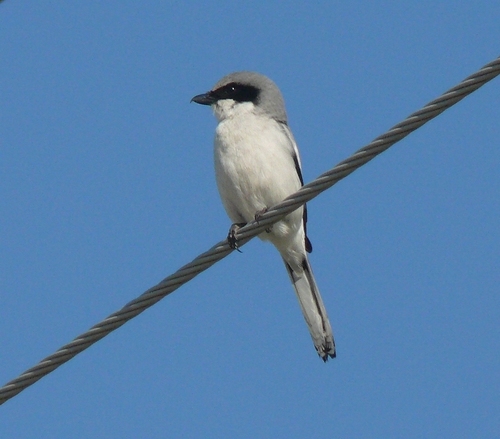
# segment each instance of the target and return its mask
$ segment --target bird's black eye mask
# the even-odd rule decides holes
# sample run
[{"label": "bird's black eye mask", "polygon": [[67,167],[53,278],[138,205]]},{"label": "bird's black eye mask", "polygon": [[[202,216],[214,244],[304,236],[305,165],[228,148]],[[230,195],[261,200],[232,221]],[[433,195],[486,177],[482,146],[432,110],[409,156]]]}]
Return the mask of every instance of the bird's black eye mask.
[{"label": "bird's black eye mask", "polygon": [[259,94],[259,90],[255,87],[250,85],[246,85],[238,83],[229,83],[209,93],[218,100],[229,99],[235,100],[237,102],[256,102],[258,98]]}]

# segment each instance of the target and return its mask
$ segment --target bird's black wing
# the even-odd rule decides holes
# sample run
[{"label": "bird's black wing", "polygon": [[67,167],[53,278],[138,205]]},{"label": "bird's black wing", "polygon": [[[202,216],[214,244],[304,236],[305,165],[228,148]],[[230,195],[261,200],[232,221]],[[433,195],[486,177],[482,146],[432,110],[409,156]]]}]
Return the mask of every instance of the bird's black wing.
[{"label": "bird's black wing", "polygon": [[[296,171],[300,182],[302,187],[304,185],[298,148],[291,132],[288,126],[285,122],[280,122],[283,130],[289,139],[291,144],[293,148],[291,151],[295,166]],[[303,224],[305,236],[305,247],[307,252],[310,253],[312,252],[312,246],[311,242],[307,236],[307,206],[308,205],[304,204],[303,209]]]}]

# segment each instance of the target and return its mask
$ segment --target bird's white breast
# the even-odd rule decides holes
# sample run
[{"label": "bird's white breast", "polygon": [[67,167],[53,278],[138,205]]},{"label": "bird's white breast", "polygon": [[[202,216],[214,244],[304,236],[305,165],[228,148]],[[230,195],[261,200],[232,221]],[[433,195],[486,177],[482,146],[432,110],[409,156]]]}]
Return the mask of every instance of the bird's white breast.
[{"label": "bird's white breast", "polygon": [[[240,108],[239,112],[221,120],[216,130],[214,156],[217,184],[225,208],[233,223],[248,222],[254,219],[256,213],[276,204],[300,188],[301,184],[295,166],[293,155],[293,144],[278,122],[253,111],[253,106],[250,102],[247,107]],[[274,226],[272,236],[260,236],[265,239],[284,238],[290,234],[295,235],[301,227],[302,208],[290,215],[283,221]]]}]

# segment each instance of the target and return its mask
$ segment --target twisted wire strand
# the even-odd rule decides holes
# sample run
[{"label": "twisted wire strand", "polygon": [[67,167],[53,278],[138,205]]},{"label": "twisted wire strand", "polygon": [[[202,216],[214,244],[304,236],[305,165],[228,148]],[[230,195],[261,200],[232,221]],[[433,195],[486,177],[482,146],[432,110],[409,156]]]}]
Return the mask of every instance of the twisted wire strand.
[{"label": "twisted wire strand", "polygon": [[[442,95],[411,115],[334,167],[303,187],[269,210],[258,219],[239,229],[237,236],[239,247],[243,245],[270,226],[335,184],[388,148],[500,74],[500,58],[497,58]],[[232,252],[226,240],[223,240],[138,297],[85,332],[40,362],[0,388],[0,404],[2,404],[87,348],[148,308]]]}]

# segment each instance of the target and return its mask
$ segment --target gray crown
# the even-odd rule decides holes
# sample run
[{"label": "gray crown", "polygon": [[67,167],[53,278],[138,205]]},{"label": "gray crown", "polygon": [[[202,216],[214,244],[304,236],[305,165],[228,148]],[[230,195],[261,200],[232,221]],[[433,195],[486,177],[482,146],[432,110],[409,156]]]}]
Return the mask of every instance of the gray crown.
[{"label": "gray crown", "polygon": [[244,85],[252,86],[259,90],[256,106],[272,118],[281,122],[287,123],[287,118],[283,96],[275,83],[267,77],[257,72],[243,71],[239,71],[227,75],[216,83],[213,89],[214,91],[226,85],[234,82]]}]

